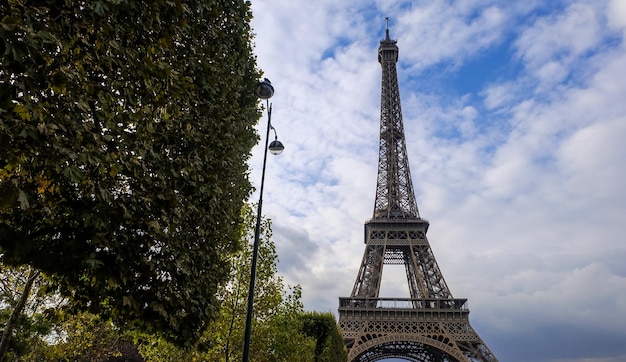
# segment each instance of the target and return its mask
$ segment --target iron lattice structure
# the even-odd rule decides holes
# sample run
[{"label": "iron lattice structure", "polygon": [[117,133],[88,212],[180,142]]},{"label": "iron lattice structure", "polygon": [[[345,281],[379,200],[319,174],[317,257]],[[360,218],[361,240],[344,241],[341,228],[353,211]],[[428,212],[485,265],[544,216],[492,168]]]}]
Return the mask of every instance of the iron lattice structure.
[{"label": "iron lattice structure", "polygon": [[[365,223],[365,250],[360,268],[350,298],[339,298],[339,324],[349,353],[348,362],[371,362],[394,357],[417,362],[497,362],[496,358],[470,325],[466,299],[454,299],[437,264],[426,235],[429,225],[428,221],[420,216],[412,184],[405,141],[396,66],[398,55],[397,42],[390,39],[388,26],[385,40],[381,41],[378,52],[378,60],[382,67],[380,134],[378,172],[375,203],[373,217]],[[386,264],[404,265],[409,286],[410,298],[379,298],[383,267]]]}]

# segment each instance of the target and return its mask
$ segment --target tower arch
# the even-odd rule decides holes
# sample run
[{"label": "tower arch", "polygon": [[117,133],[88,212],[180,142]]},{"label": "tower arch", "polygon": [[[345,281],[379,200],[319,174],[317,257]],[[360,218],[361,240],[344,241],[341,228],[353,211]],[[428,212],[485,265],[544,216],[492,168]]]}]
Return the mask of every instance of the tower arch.
[{"label": "tower arch", "polygon": [[374,362],[389,358],[401,358],[413,362],[460,362],[466,359],[459,350],[455,348],[453,344],[446,343],[446,338],[442,341],[424,336],[412,334],[397,334],[373,338],[353,348],[350,353],[349,360],[357,362]]}]

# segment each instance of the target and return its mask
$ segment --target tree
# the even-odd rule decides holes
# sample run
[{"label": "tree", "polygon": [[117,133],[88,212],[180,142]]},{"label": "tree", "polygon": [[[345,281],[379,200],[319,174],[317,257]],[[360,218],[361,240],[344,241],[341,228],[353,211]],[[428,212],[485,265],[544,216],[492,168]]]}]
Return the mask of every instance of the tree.
[{"label": "tree", "polygon": [[74,315],[59,312],[52,327],[54,333],[46,335],[41,335],[31,340],[31,345],[26,353],[21,356],[23,360],[36,361],[107,361],[144,362],[131,338],[119,330],[111,323],[102,319],[97,315],[82,312]]},{"label": "tree", "polygon": [[[189,348],[184,348],[165,339],[160,335],[119,327],[110,321],[89,313],[67,313],[63,308],[64,302],[51,290],[44,275],[38,277],[27,302],[20,323],[16,324],[21,332],[14,336],[12,347],[12,356],[20,360],[75,360],[140,361],[161,362],[178,360],[219,361],[237,361],[241,359],[247,296],[255,219],[253,208],[246,205],[243,210],[240,238],[244,248],[230,257],[231,268],[228,281],[220,285],[218,299],[222,302],[219,316],[197,342]],[[271,239],[271,225],[268,219],[262,219],[254,316],[251,356],[251,361],[341,361],[341,352],[345,351],[333,317],[329,314],[304,313],[301,298],[301,287],[286,287],[277,272],[277,256],[275,246]],[[1,269],[2,279],[0,294],[0,305],[9,310],[21,296],[26,279],[32,272],[29,267]]]},{"label": "tree", "polygon": [[[295,360],[306,361],[313,359],[314,341],[302,333],[302,321],[299,316],[303,313],[300,286],[286,287],[277,269],[278,257],[272,238],[271,221],[262,217],[261,224],[255,290],[250,353],[250,359],[254,361],[291,361]],[[209,360],[237,361],[242,358],[243,341],[252,255],[256,216],[253,208],[246,207],[243,214],[242,240],[246,241],[244,249],[231,258],[232,267],[229,282],[222,286],[220,295],[224,325],[214,327],[223,342],[214,344]]]},{"label": "tree", "polygon": [[0,351],[0,361],[26,360],[31,361],[74,360],[143,361],[132,341],[132,336],[119,330],[109,321],[102,320],[99,316],[87,313],[69,314],[63,311],[64,300],[54,290],[50,290],[46,277],[30,267],[6,267],[0,263],[0,324],[5,324]]},{"label": "tree", "polygon": [[0,321],[4,326],[0,340],[0,361],[4,360],[10,345],[13,351],[19,354],[27,350],[34,336],[49,331],[49,325],[42,316],[43,306],[38,298],[32,298],[32,289],[38,290],[42,280],[38,271],[27,267],[22,267],[14,269],[4,268],[0,262]]},{"label": "tree", "polygon": [[[275,246],[271,239],[272,234],[270,220],[262,219],[260,238],[250,357],[250,361],[313,361],[316,341],[303,333],[301,290],[300,286],[286,287],[277,272],[277,256]],[[240,361],[242,357],[247,299],[255,224],[256,217],[252,208],[248,206],[243,209],[241,236],[245,246],[240,252],[232,255],[230,260],[231,265],[229,281],[220,286],[218,297],[221,302],[220,316],[200,340],[200,345],[194,350],[186,354],[182,354],[165,341],[159,340],[146,343],[147,337],[140,346],[140,351],[147,361],[193,360],[212,361]]]},{"label": "tree", "polygon": [[253,89],[259,76],[251,49],[250,13],[249,2],[132,0],[68,1],[45,0],[34,2],[11,0],[0,3],[0,55],[0,252],[5,263],[13,265],[28,264],[48,274],[72,306],[113,318],[119,326],[134,324],[150,332],[161,332],[183,344],[190,344],[205,332],[209,322],[220,313],[216,290],[228,275],[228,256],[239,247],[237,238],[240,210],[250,191],[247,161],[257,137],[253,127],[260,115]]},{"label": "tree", "polygon": [[307,336],[315,338],[316,342],[315,353],[315,362],[345,362],[347,359],[347,351],[344,344],[343,338],[340,332],[335,319],[331,313],[324,313],[310,312],[302,315],[303,322],[303,331]]}]

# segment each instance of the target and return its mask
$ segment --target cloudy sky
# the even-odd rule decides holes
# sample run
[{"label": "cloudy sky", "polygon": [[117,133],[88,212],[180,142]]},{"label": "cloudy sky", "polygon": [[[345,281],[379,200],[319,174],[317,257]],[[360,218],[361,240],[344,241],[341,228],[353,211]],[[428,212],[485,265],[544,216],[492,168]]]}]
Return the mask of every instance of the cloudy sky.
[{"label": "cloudy sky", "polygon": [[[381,68],[377,61],[377,49],[385,30],[385,16],[390,18],[390,37],[397,39],[400,52],[398,71],[406,139],[413,182],[421,215],[430,220],[429,241],[445,278],[455,298],[469,298],[470,323],[502,362],[626,362],[626,78],[626,0],[426,0],[420,1],[252,0],[258,64],[275,86],[272,122],[286,148],[282,155],[268,158],[263,213],[272,219],[280,261],[279,270],[288,284],[301,284],[306,310],[337,312],[338,298],[350,296],[364,249],[363,224],[373,214],[378,152]],[[409,297],[403,267],[385,266],[381,297]],[[251,180],[258,188],[263,151],[257,146],[251,161]],[[268,118],[264,115],[260,127],[264,129]]]}]

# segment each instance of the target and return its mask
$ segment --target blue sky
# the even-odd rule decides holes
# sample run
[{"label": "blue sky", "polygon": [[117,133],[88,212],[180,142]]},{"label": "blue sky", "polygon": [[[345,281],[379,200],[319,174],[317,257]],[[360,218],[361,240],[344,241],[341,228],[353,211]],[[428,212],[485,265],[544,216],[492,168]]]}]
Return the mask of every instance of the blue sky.
[{"label": "blue sky", "polygon": [[[302,284],[305,309],[337,313],[338,298],[350,295],[363,252],[363,222],[372,216],[377,168],[381,71],[376,52],[380,40],[384,38],[385,16],[390,18],[390,37],[397,39],[400,52],[398,71],[406,139],[414,186],[421,215],[430,220],[429,241],[454,297],[469,299],[471,324],[502,362],[626,362],[626,187],[626,0],[515,1],[475,0],[381,1],[339,2],[335,1],[252,0],[258,64],[275,86],[272,122],[286,148],[281,156],[268,158],[263,210],[272,220],[279,257],[279,270],[289,284]],[[409,297],[402,268],[385,267],[381,296]],[[257,146],[251,160],[251,181],[258,186],[263,152]],[[264,129],[267,119],[265,115],[259,127]]]}]

